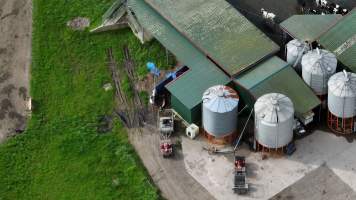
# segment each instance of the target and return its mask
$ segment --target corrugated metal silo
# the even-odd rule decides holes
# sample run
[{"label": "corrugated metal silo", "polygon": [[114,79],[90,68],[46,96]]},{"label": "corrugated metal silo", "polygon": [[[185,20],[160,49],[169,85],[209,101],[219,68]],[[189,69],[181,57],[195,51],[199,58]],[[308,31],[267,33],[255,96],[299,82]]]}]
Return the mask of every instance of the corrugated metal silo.
[{"label": "corrugated metal silo", "polygon": [[350,118],[356,116],[356,74],[344,71],[337,73],[330,78],[328,84],[328,108],[331,113],[336,116],[340,118]]},{"label": "corrugated metal silo", "polygon": [[257,100],[254,106],[255,114],[255,138],[260,145],[267,148],[279,148],[283,147],[287,145],[292,141],[293,137],[294,113],[294,107],[292,101],[286,96],[282,94],[276,93],[270,93],[262,96]]},{"label": "corrugated metal silo", "polygon": [[335,55],[330,52],[326,50],[318,49],[310,51],[303,56],[301,64],[302,64],[302,76],[304,80],[313,90],[317,95],[324,95],[328,92],[327,87],[330,76],[334,74],[336,70],[337,64],[337,60]]},{"label": "corrugated metal silo", "polygon": [[287,43],[286,48],[287,46],[287,62],[293,66],[295,68],[300,68],[301,59],[304,54],[310,49],[308,45],[304,42],[302,42],[296,39],[294,39]]},{"label": "corrugated metal silo", "polygon": [[221,85],[217,85],[210,88],[205,91],[203,95],[202,113],[202,118],[204,130],[209,134],[217,138],[221,138],[231,134],[235,133],[237,128],[237,117],[239,97],[236,91],[229,87]]}]

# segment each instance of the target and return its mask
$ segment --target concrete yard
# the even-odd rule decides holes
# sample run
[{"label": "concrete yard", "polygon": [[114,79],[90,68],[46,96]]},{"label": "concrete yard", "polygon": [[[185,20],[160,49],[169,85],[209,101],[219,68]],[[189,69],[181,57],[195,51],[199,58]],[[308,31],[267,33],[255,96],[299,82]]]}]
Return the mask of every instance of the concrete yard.
[{"label": "concrete yard", "polygon": [[[248,179],[250,186],[250,191],[248,195],[244,196],[239,196],[239,199],[268,199],[274,196],[275,199],[355,199],[356,179],[356,156],[356,145],[348,142],[345,138],[336,136],[327,132],[315,131],[313,134],[296,142],[297,150],[291,157],[279,157],[275,156],[262,160],[261,153],[254,153],[249,151],[247,147],[242,147],[239,151],[239,155],[246,156]],[[190,174],[217,199],[236,199],[237,195],[233,193],[232,189],[233,183],[233,159],[232,155],[210,155],[202,147],[207,145],[204,140],[199,140],[193,141],[183,136],[182,145],[185,164],[188,173]],[[310,195],[306,196],[303,190],[309,191]],[[319,174],[325,174],[325,177]]]},{"label": "concrete yard", "polygon": [[0,0],[0,142],[12,135],[16,133],[16,130],[24,130],[26,123],[26,115],[27,103],[29,96],[29,72],[31,61],[31,46],[32,24],[32,5],[31,0]]},{"label": "concrete yard", "polygon": [[291,156],[269,156],[262,161],[262,154],[250,151],[247,145],[242,145],[238,151],[238,155],[246,156],[247,177],[250,188],[249,193],[243,197],[232,192],[234,168],[232,154],[210,154],[202,148],[210,146],[201,135],[195,140],[191,140],[178,130],[174,136],[174,140],[181,140],[181,148],[177,148],[174,158],[163,159],[159,152],[159,134],[154,124],[147,124],[144,128],[131,130],[129,135],[131,141],[156,185],[160,188],[163,197],[170,199],[233,199],[260,200],[271,199],[275,200],[284,199],[339,200],[351,200],[356,199],[356,156],[356,145],[347,141],[344,137],[339,137],[330,133],[318,130],[306,137],[296,141],[297,151]]}]

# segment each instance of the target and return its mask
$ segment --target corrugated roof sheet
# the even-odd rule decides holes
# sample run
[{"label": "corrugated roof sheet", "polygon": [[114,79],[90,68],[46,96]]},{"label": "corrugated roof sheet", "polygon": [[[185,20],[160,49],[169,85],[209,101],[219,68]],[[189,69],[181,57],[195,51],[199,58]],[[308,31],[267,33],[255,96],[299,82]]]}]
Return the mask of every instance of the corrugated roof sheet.
[{"label": "corrugated roof sheet", "polygon": [[242,74],[238,75],[234,82],[240,85],[244,88],[248,90],[252,88],[268,78],[274,74],[287,67],[289,64],[284,61],[278,57],[274,56],[253,67],[255,68],[250,69]]},{"label": "corrugated roof sheet", "polygon": [[190,70],[166,87],[173,94],[188,108],[192,108],[201,102],[202,95],[205,90],[212,86],[221,84],[224,85],[230,82],[230,79],[218,68],[210,61],[206,57],[206,56],[197,49],[168,22],[164,19],[147,4],[141,0],[128,0],[129,6],[135,13],[142,26],[146,29],[163,45],[176,56],[178,60],[182,62],[190,68]]},{"label": "corrugated roof sheet", "polygon": [[315,95],[311,89],[307,86],[294,70],[294,69],[288,66],[283,69],[267,79],[261,82],[257,85],[250,89],[251,94],[257,99],[259,97],[267,93],[280,93],[285,95],[289,97],[293,102],[295,107],[296,115],[300,117],[320,104],[320,100]]},{"label": "corrugated roof sheet", "polygon": [[329,14],[331,15],[294,15],[281,23],[280,27],[293,37],[301,41],[305,41],[312,42],[316,41],[319,37],[339,21],[343,17],[340,15]]},{"label": "corrugated roof sheet", "polygon": [[322,46],[330,51],[335,53],[339,61],[356,73],[356,9],[353,9],[349,14],[345,16],[332,28],[321,37],[318,41]]},{"label": "corrugated roof sheet", "polygon": [[229,74],[232,76],[248,68],[269,55],[278,51],[279,47],[263,33],[234,8],[224,0],[177,0],[173,1],[163,0],[144,0],[150,5],[176,28],[180,32],[202,51],[211,58]]},{"label": "corrugated roof sheet", "polygon": [[[168,90],[178,98],[186,107],[190,109],[201,103],[201,98],[204,91],[211,86],[221,84],[225,85],[230,82],[229,78],[211,62],[168,22],[157,13],[147,4],[143,1],[139,0],[129,0],[129,5],[136,15],[141,24],[159,41],[169,50],[176,55],[178,59],[190,67],[189,71],[178,79],[167,86]],[[294,71],[291,67],[285,66],[285,62],[277,57],[273,57],[261,63],[254,68],[240,75],[240,79],[243,84],[250,89],[250,91],[256,98],[266,93],[273,92],[279,92],[287,95],[292,99],[296,106],[297,112],[304,113],[315,107],[320,103],[317,98]]]}]

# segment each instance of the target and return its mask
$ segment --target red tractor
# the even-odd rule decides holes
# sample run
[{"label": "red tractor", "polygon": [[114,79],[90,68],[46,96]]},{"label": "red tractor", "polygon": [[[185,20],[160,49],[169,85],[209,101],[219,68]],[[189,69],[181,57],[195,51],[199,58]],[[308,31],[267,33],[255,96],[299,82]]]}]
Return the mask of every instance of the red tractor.
[{"label": "red tractor", "polygon": [[170,157],[173,153],[173,145],[170,139],[162,139],[160,142],[160,151],[164,158]]}]

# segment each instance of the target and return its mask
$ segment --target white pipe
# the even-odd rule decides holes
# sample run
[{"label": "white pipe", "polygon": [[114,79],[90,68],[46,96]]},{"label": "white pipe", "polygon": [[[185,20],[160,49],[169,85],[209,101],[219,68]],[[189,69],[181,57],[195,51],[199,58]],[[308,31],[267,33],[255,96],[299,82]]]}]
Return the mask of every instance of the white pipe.
[{"label": "white pipe", "polygon": [[238,137],[238,142],[237,140],[236,144],[234,148],[234,152],[236,152],[236,150],[244,133],[248,123],[251,117],[254,110],[255,109],[252,109],[250,114],[244,126],[239,138]]},{"label": "white pipe", "polygon": [[345,76],[346,79],[348,79],[348,75],[346,70],[343,70],[343,72]]}]

